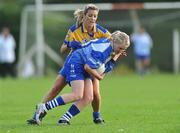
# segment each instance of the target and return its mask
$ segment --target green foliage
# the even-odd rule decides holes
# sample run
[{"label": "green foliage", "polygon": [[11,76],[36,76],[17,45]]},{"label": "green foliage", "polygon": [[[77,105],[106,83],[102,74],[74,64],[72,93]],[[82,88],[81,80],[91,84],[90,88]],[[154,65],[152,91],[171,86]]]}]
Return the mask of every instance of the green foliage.
[{"label": "green foliage", "polygon": [[[0,79],[0,128],[0,133],[51,133],[57,133],[61,132],[66,133],[127,133],[180,133],[179,127],[180,113],[179,106],[180,88],[179,90],[180,82],[180,75],[153,75],[141,77],[135,75],[117,76],[110,75],[100,82],[101,86],[102,104],[102,108],[101,110],[102,116],[106,121],[105,126],[94,125],[92,121],[92,108],[89,106],[85,109],[76,117],[72,119],[70,126],[66,127],[59,126],[56,124],[61,115],[69,108],[71,104],[60,107],[48,112],[48,114],[43,121],[42,126],[32,126],[26,125],[26,120],[32,116],[35,106],[54,83],[55,77],[34,78],[25,80],[19,79]],[[65,87],[63,93],[72,91],[69,87]]]},{"label": "green foliage", "polygon": [[[176,28],[180,29],[179,18],[173,19],[170,17],[168,21],[162,22],[157,24],[153,24],[153,21],[156,21],[155,17],[163,16],[172,12],[173,14],[173,10],[167,10],[165,13],[164,10],[138,10],[138,16],[143,19],[141,21],[145,26],[152,37],[154,42],[154,46],[152,50],[152,65],[157,66],[159,70],[172,72],[173,68],[172,63],[173,59],[172,54],[172,29]],[[59,53],[59,49],[69,28],[73,23],[73,13],[67,14],[63,12],[59,13],[52,13],[46,12],[44,18],[44,27],[45,41],[54,49]],[[20,17],[22,9],[27,5],[35,3],[35,0],[0,0],[0,28],[5,25],[9,25],[17,43],[16,55],[17,53],[18,55],[20,24]],[[108,30],[113,31],[117,29],[120,29],[130,34],[132,33],[132,27],[131,20],[129,16],[129,11],[125,11],[121,10],[120,12],[117,10],[112,12],[108,11],[101,11],[99,16],[98,21],[100,20],[100,24],[108,29]],[[134,1],[126,0],[121,1],[119,0],[99,0],[95,1],[83,0],[76,0],[78,1],[68,0],[64,1],[60,0],[43,0],[44,4],[61,3],[96,3],[109,2],[107,3],[116,2],[132,2]],[[123,59],[123,63],[127,64],[133,68],[134,64],[133,45],[128,49],[128,57]],[[32,28],[28,31],[34,30],[28,37],[28,42],[35,41],[31,38],[35,38],[35,18],[33,15],[34,19],[31,20],[31,16],[28,20],[29,24],[27,25]],[[110,26],[105,25],[108,24],[108,21],[114,21],[119,22],[123,24],[123,21],[127,21],[129,18],[129,26],[125,25],[120,26],[116,25]],[[150,2],[164,2],[164,0],[139,0],[134,2],[141,2],[139,1],[145,2],[149,1]],[[46,61],[51,63],[48,65],[56,70],[58,66],[54,64],[48,59]],[[148,21],[143,21],[147,19],[145,18],[149,18]],[[177,0],[170,0],[173,1],[179,1]],[[64,57],[66,55],[61,55]],[[179,10],[175,11],[178,12]],[[34,42],[31,43],[34,44]]]}]

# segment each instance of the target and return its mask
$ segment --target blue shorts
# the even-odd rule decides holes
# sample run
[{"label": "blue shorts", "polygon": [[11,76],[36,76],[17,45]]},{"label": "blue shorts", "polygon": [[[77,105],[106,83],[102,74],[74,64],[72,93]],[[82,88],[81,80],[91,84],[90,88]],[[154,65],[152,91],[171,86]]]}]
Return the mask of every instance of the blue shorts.
[{"label": "blue shorts", "polygon": [[[66,71],[64,67],[64,66],[59,70],[58,74],[62,75],[65,79],[66,77]],[[71,58],[72,53],[65,59],[68,60]],[[64,64],[65,66],[66,62],[66,60]]]},{"label": "blue shorts", "polygon": [[59,70],[58,74],[62,75],[65,79],[66,78],[66,74],[64,73],[66,73],[64,67],[64,66]]},{"label": "blue shorts", "polygon": [[62,72],[65,76],[66,77],[66,81],[69,83],[74,80],[85,80],[87,78],[91,78],[91,77],[84,69],[84,65],[80,64],[72,63],[67,63],[69,64],[65,64],[65,65]]},{"label": "blue shorts", "polygon": [[135,55],[135,56],[137,60],[141,60],[150,59],[150,55]]},{"label": "blue shorts", "polygon": [[84,61],[82,59],[80,54],[78,53],[73,53],[71,54],[67,57],[63,67],[59,72],[59,74],[60,74],[64,77],[66,78],[66,82],[69,83],[74,80],[85,80],[87,78],[91,78],[90,74],[87,73],[84,69]]}]

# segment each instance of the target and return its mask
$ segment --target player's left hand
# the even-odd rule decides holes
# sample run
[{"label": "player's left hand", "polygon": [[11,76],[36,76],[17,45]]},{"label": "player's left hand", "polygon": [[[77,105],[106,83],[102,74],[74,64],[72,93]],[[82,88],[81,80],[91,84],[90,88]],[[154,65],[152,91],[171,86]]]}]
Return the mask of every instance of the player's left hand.
[{"label": "player's left hand", "polygon": [[125,51],[121,52],[121,55],[119,56],[127,56],[127,52]]}]

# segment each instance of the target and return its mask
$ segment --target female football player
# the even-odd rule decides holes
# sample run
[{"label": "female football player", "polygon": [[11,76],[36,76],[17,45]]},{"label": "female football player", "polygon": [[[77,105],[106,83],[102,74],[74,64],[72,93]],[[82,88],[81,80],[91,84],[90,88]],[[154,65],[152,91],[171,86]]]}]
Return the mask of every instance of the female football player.
[{"label": "female football player", "polygon": [[[70,28],[62,45],[60,49],[61,53],[67,52],[69,50],[73,51],[79,48],[81,48],[82,44],[90,40],[101,38],[105,38],[110,37],[110,33],[107,30],[96,23],[98,16],[99,11],[98,7],[93,4],[89,4],[85,6],[83,10],[77,9],[74,13],[75,18],[76,20],[76,24],[75,24]],[[93,111],[93,118],[94,123],[98,124],[100,123],[104,123],[104,121],[100,116],[101,97],[99,87],[99,80],[95,78],[93,80],[93,94],[94,98],[92,102]],[[57,77],[55,82],[53,86],[48,93],[42,100],[42,103],[46,103],[46,102],[51,100],[57,96],[62,89],[66,86],[64,69],[62,68]],[[27,120],[28,124],[36,124],[35,118],[33,115],[33,119]]]},{"label": "female football player", "polygon": [[69,120],[76,115],[90,103],[93,99],[93,87],[92,78],[94,77],[98,79],[98,80],[102,80],[104,75],[103,74],[99,74],[96,70],[97,69],[103,64],[108,64],[109,60],[124,53],[127,48],[128,48],[130,44],[129,37],[126,33],[119,31],[113,32],[110,38],[103,38],[90,41],[84,44],[83,44],[82,48],[75,51],[70,55],[67,58],[64,64],[64,68],[63,69],[64,73],[64,77],[66,77],[66,82],[69,83],[72,89],[72,92],[64,94],[48,102],[39,104],[35,115],[36,121],[39,124],[41,124],[42,119],[47,112],[52,109],[62,105],[70,103],[75,102],[69,109],[60,119],[58,122],[60,124],[66,125],[70,124]]}]

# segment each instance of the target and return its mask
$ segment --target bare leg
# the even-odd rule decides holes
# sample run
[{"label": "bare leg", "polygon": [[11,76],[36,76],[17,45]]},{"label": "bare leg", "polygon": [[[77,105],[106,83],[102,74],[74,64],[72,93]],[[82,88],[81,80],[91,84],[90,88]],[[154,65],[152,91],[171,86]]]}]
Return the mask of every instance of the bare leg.
[{"label": "bare leg", "polygon": [[66,83],[64,77],[62,75],[58,75],[54,84],[50,91],[46,94],[42,100],[42,103],[45,103],[55,98],[66,85]]},{"label": "bare leg", "polygon": [[[46,94],[42,100],[42,103],[45,103],[53,99],[58,95],[60,91],[63,91],[61,90],[65,87],[66,83],[64,77],[62,75],[58,75],[54,84],[50,91]],[[37,124],[36,120],[35,119],[35,111],[32,118],[27,120],[27,123],[30,124]],[[46,115],[45,113],[44,117]]]},{"label": "bare leg", "polygon": [[93,79],[93,92],[94,98],[92,102],[93,111],[96,112],[100,112],[101,102],[101,98],[99,84],[99,80],[97,79]]},{"label": "bare leg", "polygon": [[143,66],[142,61],[137,59],[135,63],[136,68],[136,72],[141,75],[142,73],[143,75]]},{"label": "bare leg", "polygon": [[92,103],[93,97],[93,91],[92,80],[91,79],[87,79],[86,78],[85,83],[84,89],[83,98],[75,103],[75,104],[79,110],[81,110],[87,106],[91,101]]},{"label": "bare leg", "polygon": [[148,58],[146,59],[144,59],[143,62],[143,67],[146,74],[149,72],[150,64],[150,59]]},{"label": "bare leg", "polygon": [[96,124],[104,124],[104,121],[101,117],[100,111],[101,105],[101,97],[100,93],[99,80],[95,79],[93,81],[93,92],[94,98],[92,102],[93,112],[93,122]]},{"label": "bare leg", "polygon": [[76,81],[71,81],[72,92],[70,93],[65,94],[61,96],[64,101],[64,103],[68,103],[73,102],[79,100],[83,98],[84,88],[84,80],[74,80]]},{"label": "bare leg", "polygon": [[[75,81],[71,81],[72,92],[71,93],[67,93],[56,98],[52,100],[45,103],[43,103],[39,104],[35,115],[35,119],[37,123],[37,124],[41,124],[42,120],[42,119],[47,112],[48,111],[59,106],[61,106],[65,104],[70,103],[72,102],[81,100],[83,97],[84,89],[84,85],[85,81],[83,80],[73,80]],[[79,112],[78,108],[77,111]]]},{"label": "bare leg", "polygon": [[61,125],[68,125],[70,124],[69,120],[73,117],[80,113],[81,110],[85,108],[88,104],[92,102],[93,98],[93,88],[92,81],[91,79],[87,79],[83,82],[85,83],[84,85],[84,89],[83,98],[78,101],[70,107],[68,111],[62,116],[58,122]]}]

